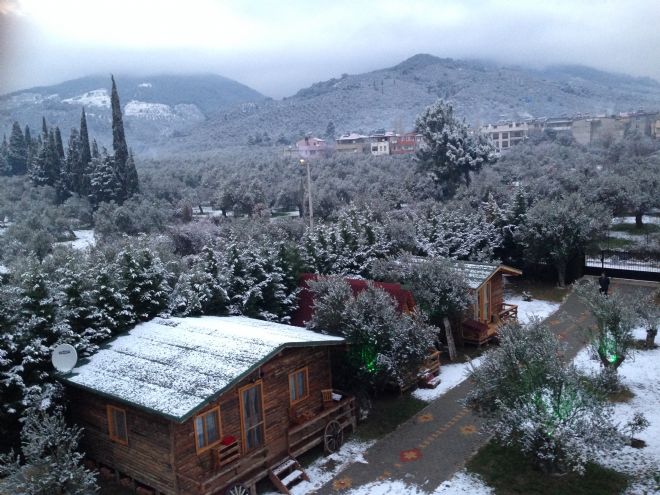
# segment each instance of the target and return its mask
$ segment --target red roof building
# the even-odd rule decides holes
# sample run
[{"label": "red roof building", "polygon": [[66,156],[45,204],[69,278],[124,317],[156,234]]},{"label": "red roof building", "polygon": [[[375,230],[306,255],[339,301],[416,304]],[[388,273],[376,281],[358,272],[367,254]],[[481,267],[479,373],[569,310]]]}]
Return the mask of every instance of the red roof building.
[{"label": "red roof building", "polygon": [[[412,294],[409,290],[404,289],[399,283],[393,283],[377,282],[361,279],[357,279],[347,278],[346,281],[351,288],[354,296],[366,289],[370,283],[388,293],[396,302],[399,310],[406,313],[411,311],[415,308],[416,304]],[[308,281],[318,279],[319,275],[308,273],[301,274],[299,286],[301,290],[298,296],[298,308],[292,317],[290,324],[303,327],[307,322],[311,320],[314,310],[314,296],[308,285]]]}]

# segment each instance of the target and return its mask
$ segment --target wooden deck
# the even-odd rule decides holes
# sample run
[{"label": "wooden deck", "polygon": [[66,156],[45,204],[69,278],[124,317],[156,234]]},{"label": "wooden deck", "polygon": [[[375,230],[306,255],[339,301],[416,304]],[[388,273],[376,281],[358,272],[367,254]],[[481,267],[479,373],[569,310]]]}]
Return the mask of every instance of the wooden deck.
[{"label": "wooden deck", "polygon": [[489,342],[497,337],[498,329],[501,325],[509,321],[517,320],[517,313],[518,309],[517,305],[502,303],[498,312],[496,321],[487,324],[473,320],[466,320],[462,322],[463,334],[463,338],[466,343],[472,344],[480,346]]}]

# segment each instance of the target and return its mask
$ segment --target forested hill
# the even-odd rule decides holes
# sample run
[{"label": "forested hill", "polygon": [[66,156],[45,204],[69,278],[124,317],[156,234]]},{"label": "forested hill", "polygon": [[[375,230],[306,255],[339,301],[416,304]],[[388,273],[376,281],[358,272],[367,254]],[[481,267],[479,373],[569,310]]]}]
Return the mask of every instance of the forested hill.
[{"label": "forested hill", "polygon": [[273,141],[281,136],[293,140],[308,132],[323,136],[330,121],[334,124],[337,133],[360,130],[366,132],[376,129],[410,129],[416,116],[428,105],[439,98],[451,101],[460,115],[473,124],[505,118],[513,119],[531,117],[573,115],[579,113],[609,113],[644,108],[650,110],[660,110],[660,83],[653,80],[609,73],[580,66],[563,66],[537,70],[521,67],[505,67],[486,62],[453,60],[426,55],[416,55],[393,67],[357,75],[347,75],[314,84],[283,100],[268,100],[249,109],[241,108],[204,123],[192,134],[170,143],[173,148],[198,149],[226,144],[246,144],[249,134],[266,132]]},{"label": "forested hill", "polygon": [[[124,113],[124,119],[128,141],[138,153],[151,148],[154,142],[160,138],[166,139],[189,130],[226,109],[244,105],[252,105],[265,99],[260,93],[242,84],[218,75],[208,74],[193,75],[163,75],[136,77],[116,75],[118,90]],[[90,133],[102,144],[108,146],[111,126],[110,95],[110,75],[100,75],[67,81],[57,85],[32,88],[0,96],[0,131],[9,134],[13,121],[17,121],[34,129],[40,129],[43,115],[49,124],[59,126],[66,137],[71,127],[79,126],[81,107],[85,106]]]},{"label": "forested hill", "polygon": [[[307,132],[324,136],[329,122],[333,122],[336,134],[348,131],[369,131],[382,128],[398,130],[411,128],[415,118],[425,107],[439,98],[451,101],[459,114],[472,124],[506,118],[510,119],[572,115],[579,113],[601,114],[641,109],[660,110],[660,83],[648,78],[638,78],[605,72],[581,66],[561,66],[538,70],[522,67],[506,67],[487,62],[454,60],[426,55],[416,55],[393,67],[357,75],[345,75],[315,84],[281,100],[266,98],[250,88],[219,76],[170,76],[135,78],[118,77],[117,81],[125,115],[127,139],[138,154],[205,151],[227,146],[247,144],[250,136],[267,134],[266,142],[293,142]],[[24,91],[0,98],[0,124],[7,133],[13,120],[38,124],[41,114],[65,130],[78,121],[81,102],[86,104],[92,135],[107,135],[110,123],[108,108],[100,105],[107,96],[92,90],[108,87],[105,79],[85,78],[55,86]]]}]

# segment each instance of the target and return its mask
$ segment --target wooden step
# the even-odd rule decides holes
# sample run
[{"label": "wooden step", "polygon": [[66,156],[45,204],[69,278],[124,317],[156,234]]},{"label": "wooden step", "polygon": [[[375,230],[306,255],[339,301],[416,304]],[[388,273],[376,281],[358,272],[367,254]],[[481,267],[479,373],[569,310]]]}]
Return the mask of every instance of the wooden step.
[{"label": "wooden step", "polygon": [[271,481],[280,492],[286,495],[290,495],[289,489],[302,480],[309,480],[308,476],[295,458],[289,456],[268,470],[268,475]]}]

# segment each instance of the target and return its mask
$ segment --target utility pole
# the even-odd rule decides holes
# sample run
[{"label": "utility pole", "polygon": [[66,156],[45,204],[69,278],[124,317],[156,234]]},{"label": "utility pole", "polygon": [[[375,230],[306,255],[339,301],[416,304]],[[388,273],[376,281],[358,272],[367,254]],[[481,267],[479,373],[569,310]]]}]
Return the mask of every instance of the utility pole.
[{"label": "utility pole", "polygon": [[311,179],[309,161],[306,162],[304,159],[300,159],[301,166],[306,166],[307,178],[308,200],[309,209],[310,229],[314,228],[313,227],[313,211],[312,200]]}]

